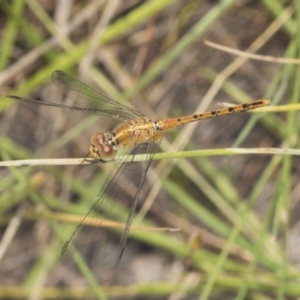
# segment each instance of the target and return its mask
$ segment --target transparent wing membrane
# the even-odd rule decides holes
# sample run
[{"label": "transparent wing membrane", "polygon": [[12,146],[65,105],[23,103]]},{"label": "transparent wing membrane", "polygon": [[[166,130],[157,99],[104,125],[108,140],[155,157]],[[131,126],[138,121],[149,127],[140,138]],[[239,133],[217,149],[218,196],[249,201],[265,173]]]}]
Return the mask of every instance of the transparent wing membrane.
[{"label": "transparent wing membrane", "polygon": [[[72,235],[65,245],[62,251],[62,260],[68,259],[76,250],[85,256],[85,250],[96,241],[102,240],[100,234],[103,236],[105,235],[100,229],[105,220],[112,220],[112,211],[117,203],[127,198],[131,200],[129,213],[123,228],[118,247],[116,251],[114,251],[115,255],[109,259],[107,255],[103,254],[109,250],[105,245],[98,247],[98,256],[101,261],[101,265],[106,268],[116,266],[120,261],[125,248],[126,243],[132,220],[142,185],[154,154],[160,142],[151,140],[149,143],[140,144],[129,150],[125,148],[119,155],[124,158],[116,161],[105,183],[99,193],[96,197],[89,211],[77,227]],[[142,162],[132,162],[131,154],[147,154],[147,159]],[[110,241],[110,236],[106,234],[105,244],[109,245],[114,243]],[[95,226],[94,220],[97,220],[97,225]],[[94,226],[89,226],[92,222]]]},{"label": "transparent wing membrane", "polygon": [[65,96],[70,98],[75,101],[75,106],[83,108],[89,108],[91,112],[97,114],[101,116],[107,116],[116,119],[120,119],[126,121],[130,119],[135,119],[135,118],[144,116],[144,115],[133,109],[113,100],[108,98],[107,96],[100,92],[75,79],[60,71],[55,71],[52,75],[52,80]]}]

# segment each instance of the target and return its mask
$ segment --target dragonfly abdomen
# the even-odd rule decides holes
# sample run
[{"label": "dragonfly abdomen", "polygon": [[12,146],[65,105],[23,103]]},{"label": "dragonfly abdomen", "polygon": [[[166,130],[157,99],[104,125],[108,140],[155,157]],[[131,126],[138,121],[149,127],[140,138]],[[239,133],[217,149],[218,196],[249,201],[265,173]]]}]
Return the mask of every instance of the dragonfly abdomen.
[{"label": "dragonfly abdomen", "polygon": [[234,113],[243,112],[265,106],[269,104],[270,104],[270,100],[259,100],[251,102],[233,106],[215,110],[208,111],[200,114],[196,114],[188,116],[176,118],[168,119],[157,121],[158,122],[161,129],[159,130],[164,131],[165,131],[181,125],[210,118],[214,118],[214,117],[226,115]]}]

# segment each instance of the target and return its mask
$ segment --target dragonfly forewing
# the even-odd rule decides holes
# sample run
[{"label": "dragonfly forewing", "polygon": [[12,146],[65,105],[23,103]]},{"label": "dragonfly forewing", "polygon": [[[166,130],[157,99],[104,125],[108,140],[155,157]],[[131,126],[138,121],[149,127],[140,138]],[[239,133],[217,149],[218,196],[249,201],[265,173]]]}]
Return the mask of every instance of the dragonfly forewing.
[{"label": "dragonfly forewing", "polygon": [[75,79],[60,71],[54,71],[52,74],[52,79],[55,84],[62,92],[66,97],[70,98],[74,101],[74,105],[80,107],[84,108],[88,108],[92,111],[89,111],[103,117],[107,117],[123,121],[127,121],[133,119],[144,116],[144,115],[136,110],[122,104],[109,98],[103,93],[92,88],[78,80]]}]

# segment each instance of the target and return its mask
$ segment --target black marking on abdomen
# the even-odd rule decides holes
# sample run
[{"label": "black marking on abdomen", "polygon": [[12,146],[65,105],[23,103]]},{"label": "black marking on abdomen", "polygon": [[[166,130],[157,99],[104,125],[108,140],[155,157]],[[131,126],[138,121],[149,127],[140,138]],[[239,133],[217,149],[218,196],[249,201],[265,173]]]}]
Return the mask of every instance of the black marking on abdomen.
[{"label": "black marking on abdomen", "polygon": [[160,124],[159,121],[155,121],[153,122],[154,124],[154,129],[157,130],[161,131],[162,129]]}]

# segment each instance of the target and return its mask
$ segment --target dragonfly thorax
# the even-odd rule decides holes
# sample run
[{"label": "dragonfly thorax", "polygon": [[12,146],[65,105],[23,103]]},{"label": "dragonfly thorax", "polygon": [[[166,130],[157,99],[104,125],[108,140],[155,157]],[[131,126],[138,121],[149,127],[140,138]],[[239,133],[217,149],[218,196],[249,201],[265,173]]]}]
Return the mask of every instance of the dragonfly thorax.
[{"label": "dragonfly thorax", "polygon": [[113,136],[118,146],[129,148],[142,143],[146,142],[151,139],[160,139],[162,135],[161,129],[159,126],[159,122],[153,121],[147,117],[142,117],[125,122],[119,125],[115,130]]},{"label": "dragonfly thorax", "polygon": [[89,148],[89,151],[92,156],[96,159],[100,159],[104,161],[109,161],[113,159],[117,151],[117,144],[114,138],[111,134],[107,133],[98,132],[92,136],[91,140],[91,144]]}]

